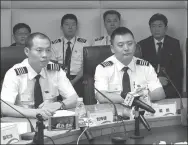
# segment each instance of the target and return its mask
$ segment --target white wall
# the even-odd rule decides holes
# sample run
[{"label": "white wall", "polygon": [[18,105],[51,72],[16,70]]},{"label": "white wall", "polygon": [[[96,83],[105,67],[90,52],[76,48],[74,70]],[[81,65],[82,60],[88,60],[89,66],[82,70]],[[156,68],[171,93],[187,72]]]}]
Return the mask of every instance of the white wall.
[{"label": "white wall", "polygon": [[[148,23],[150,17],[154,14],[160,12],[167,16],[169,22],[168,25],[169,28],[167,33],[173,37],[179,39],[182,51],[184,58],[184,67],[186,64],[185,45],[185,41],[187,37],[187,1],[104,1],[100,0],[92,1],[78,1],[70,0],[68,1],[1,1],[1,46],[8,46],[15,41],[12,38],[12,29],[15,24],[21,22],[28,24],[31,28],[33,32],[39,31],[44,33],[48,35],[52,40],[57,38],[61,36],[62,32],[60,30],[60,22],[63,15],[67,13],[72,13],[76,15],[79,22],[79,26],[78,35],[86,39],[90,42],[96,37],[100,36],[106,33],[103,22],[103,12],[109,9],[114,9],[120,12],[122,16],[122,26],[125,26],[131,29],[134,34],[137,42],[149,36],[150,34]],[[186,79],[186,75],[184,75],[184,79]]]}]

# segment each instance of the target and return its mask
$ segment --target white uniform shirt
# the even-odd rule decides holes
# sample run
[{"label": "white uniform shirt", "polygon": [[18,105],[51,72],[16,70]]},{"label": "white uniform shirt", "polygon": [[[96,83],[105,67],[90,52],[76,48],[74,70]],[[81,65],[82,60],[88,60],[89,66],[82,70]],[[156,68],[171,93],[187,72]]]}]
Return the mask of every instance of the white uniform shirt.
[{"label": "white uniform shirt", "polygon": [[[87,40],[84,39],[79,37],[74,37],[69,41],[71,42],[70,46],[72,50],[71,60],[70,69],[70,74],[73,75],[77,75],[77,74],[81,69],[83,65],[83,47],[88,46]],[[67,45],[68,40],[65,38],[62,37],[53,41],[52,42],[52,52],[53,52],[52,56],[52,60],[58,61],[58,63],[60,63],[64,65],[65,61],[66,51],[68,44]]]},{"label": "white uniform shirt", "polygon": [[[15,65],[10,69],[7,72],[5,76],[2,88],[1,95],[1,99],[10,103],[12,103],[16,105],[20,105],[24,102],[30,101],[28,102],[34,102],[34,91],[35,77],[37,74],[29,64],[27,58],[20,63]],[[43,96],[43,100],[52,100],[52,101],[60,94],[63,98],[63,99],[67,98],[76,93],[70,82],[66,76],[65,72],[62,69],[58,70],[47,70],[47,67],[46,67],[42,69],[40,73],[41,77],[40,76],[39,83],[40,83]],[[51,63],[50,61],[48,65],[50,65],[55,66],[56,64]],[[28,73],[22,68],[24,67],[28,68],[27,69]],[[15,69],[19,71],[17,76]]]},{"label": "white uniform shirt", "polygon": [[103,36],[99,38],[96,38],[93,44],[93,46],[106,45],[111,45],[110,38],[110,37],[108,34],[107,36]]},{"label": "white uniform shirt", "polygon": [[[122,81],[124,72],[122,70],[123,67],[125,67],[121,62],[117,60],[115,56],[113,55],[105,60],[104,62],[108,62],[109,61],[113,62],[113,64],[108,66],[109,63],[106,64],[108,65],[103,67],[100,63],[96,68],[95,77],[95,86],[98,90],[110,92],[114,92],[120,95],[123,89],[122,86]],[[130,68],[127,70],[130,80],[131,91],[134,91],[138,86],[139,84],[142,88],[143,87],[147,86],[150,92],[156,89],[157,88],[162,87],[162,86],[158,78],[157,79],[157,75],[155,72],[154,68],[147,61],[134,57],[133,57],[132,61],[131,61],[128,66]],[[140,61],[141,64],[137,64],[137,60],[141,60]],[[148,63],[148,67],[147,65]]]}]

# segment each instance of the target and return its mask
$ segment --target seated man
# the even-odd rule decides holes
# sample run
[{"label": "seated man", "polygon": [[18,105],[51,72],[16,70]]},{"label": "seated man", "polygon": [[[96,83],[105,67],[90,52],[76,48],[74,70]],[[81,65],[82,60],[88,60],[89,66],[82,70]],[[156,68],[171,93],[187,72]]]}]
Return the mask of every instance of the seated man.
[{"label": "seated man", "polygon": [[114,30],[120,26],[120,23],[121,17],[120,13],[114,10],[108,10],[110,11],[106,11],[103,15],[104,25],[108,34],[108,35],[100,37],[95,39],[93,46],[102,45],[111,45],[110,40],[110,36]]},{"label": "seated man", "polygon": [[[1,99],[22,113],[26,116],[31,118],[35,118],[38,113],[42,115],[45,120],[54,113],[57,109],[63,109],[72,108],[76,106],[76,100],[78,96],[75,91],[70,82],[66,76],[65,72],[61,69],[59,65],[49,62],[52,53],[51,50],[51,42],[49,38],[45,35],[41,33],[37,32],[36,33],[30,34],[26,40],[26,45],[24,51],[28,58],[24,60],[20,63],[15,65],[7,71],[4,80],[1,93]],[[1,101],[2,112],[4,116],[20,117],[24,117],[17,112]],[[57,101],[57,97],[61,97],[62,101]]]},{"label": "seated man", "polygon": [[[113,31],[111,38],[111,49],[114,54],[108,58],[103,62],[96,67],[95,78],[95,87],[115,103],[123,103],[126,95],[122,96],[121,93],[126,94],[130,92],[136,92],[141,96],[145,97],[147,91],[149,96],[149,100],[156,100],[165,99],[165,94],[163,88],[156,74],[154,69],[150,63],[144,60],[137,58],[133,56],[136,48],[136,43],[133,36],[132,32],[128,29],[124,27],[120,27]],[[101,94],[97,92],[96,95],[96,99],[101,103],[105,103],[110,101],[104,98]],[[138,89],[142,87],[142,90]]]},{"label": "seated man", "polygon": [[15,44],[14,42],[11,46],[25,46],[25,40],[30,33],[31,33],[31,29],[27,24],[23,23],[20,23],[16,24],[13,28],[13,39],[15,40]]},{"label": "seated man", "polygon": [[78,25],[77,17],[73,14],[67,14],[63,16],[61,20],[61,28],[63,32],[64,36],[65,37],[62,37],[53,41],[52,42],[52,52],[53,50],[52,60],[53,60],[63,65],[65,71],[67,72],[67,76],[71,82],[79,96],[82,97],[83,97],[83,83],[82,85],[83,78],[82,80],[83,74],[83,48],[84,46],[88,46],[87,40],[80,37],[76,36]]},{"label": "seated man", "polygon": [[166,34],[168,27],[168,21],[166,17],[162,14],[156,13],[158,14],[155,14],[150,18],[149,23],[150,29],[152,36],[140,41],[139,44],[140,44],[143,58],[144,59],[150,62],[151,64],[155,69],[158,75],[158,77],[163,87],[166,94],[167,98],[171,98],[178,97],[178,95],[172,85],[167,78],[167,77],[162,70],[165,70],[167,74],[174,84],[180,93],[182,93],[182,86],[183,66],[182,53],[181,53],[179,40],[178,40],[167,35]]}]

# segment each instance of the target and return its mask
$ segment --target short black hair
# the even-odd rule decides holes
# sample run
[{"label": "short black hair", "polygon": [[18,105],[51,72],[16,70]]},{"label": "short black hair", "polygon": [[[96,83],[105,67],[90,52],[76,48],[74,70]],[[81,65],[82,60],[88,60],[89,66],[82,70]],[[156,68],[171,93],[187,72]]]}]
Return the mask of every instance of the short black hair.
[{"label": "short black hair", "polygon": [[39,32],[34,32],[36,33],[32,33],[26,38],[25,43],[25,47],[29,48],[30,50],[32,48],[33,44],[33,39],[37,37],[42,39],[46,39],[50,41],[48,42],[51,42],[49,37],[48,36],[44,34]]},{"label": "short black hair", "polygon": [[164,22],[165,26],[166,27],[168,23],[168,20],[166,16],[162,14],[158,13],[154,14],[150,19],[149,21],[149,25],[150,27],[152,22],[153,23],[155,21],[159,20]]},{"label": "short black hair", "polygon": [[116,35],[120,35],[131,34],[134,39],[134,35],[133,34],[128,28],[124,27],[119,27],[117,28],[112,32],[111,37],[111,43],[113,41]]},{"label": "short black hair", "polygon": [[77,17],[73,14],[67,14],[63,16],[61,20],[61,26],[63,26],[64,21],[68,19],[72,19],[76,21],[76,25],[78,21],[77,22]]},{"label": "short black hair", "polygon": [[29,27],[30,26],[24,23],[19,23],[17,24],[13,27],[13,33],[15,36],[16,31],[20,29],[20,28],[24,28],[28,29],[29,33],[31,33],[31,28]]},{"label": "short black hair", "polygon": [[110,10],[106,11],[103,15],[103,20],[105,21],[106,16],[109,14],[114,14],[118,16],[118,17],[120,21],[121,16],[122,15],[118,12],[114,10]]}]

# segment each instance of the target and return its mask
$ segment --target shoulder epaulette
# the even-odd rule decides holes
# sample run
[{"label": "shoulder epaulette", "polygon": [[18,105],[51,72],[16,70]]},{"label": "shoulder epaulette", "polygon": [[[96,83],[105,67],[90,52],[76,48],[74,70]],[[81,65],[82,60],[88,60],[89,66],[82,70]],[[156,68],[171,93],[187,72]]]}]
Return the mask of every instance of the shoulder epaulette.
[{"label": "shoulder epaulette", "polygon": [[104,67],[111,66],[113,65],[113,62],[111,61],[105,61],[107,62],[103,62],[100,64]]},{"label": "shoulder epaulette", "polygon": [[47,66],[47,70],[52,70],[59,71],[60,69],[60,65],[58,64],[48,64]]},{"label": "shoulder epaulette", "polygon": [[104,36],[103,36],[99,38],[94,39],[96,40],[94,41],[98,41],[104,39]]},{"label": "shoulder epaulette", "polygon": [[52,40],[52,44],[55,44],[61,42],[61,41],[60,37],[59,39],[57,39],[53,41]]},{"label": "shoulder epaulette", "polygon": [[145,60],[137,60],[136,63],[138,65],[142,65],[149,66],[149,62]]},{"label": "shoulder epaulette", "polygon": [[87,40],[82,38],[77,38],[77,41],[82,43],[86,43]]},{"label": "shoulder epaulette", "polygon": [[19,67],[21,68],[16,68],[14,69],[18,77],[19,74],[20,75],[28,73],[28,71],[26,67]]}]

